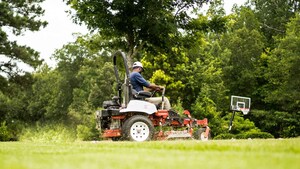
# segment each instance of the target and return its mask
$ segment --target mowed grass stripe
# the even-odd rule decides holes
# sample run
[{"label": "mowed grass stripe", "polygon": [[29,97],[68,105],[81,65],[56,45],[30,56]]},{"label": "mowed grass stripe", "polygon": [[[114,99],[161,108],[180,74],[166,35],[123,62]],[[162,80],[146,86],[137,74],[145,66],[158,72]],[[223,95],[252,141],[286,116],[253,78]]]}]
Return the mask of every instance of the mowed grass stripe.
[{"label": "mowed grass stripe", "polygon": [[217,140],[205,142],[190,140],[169,141],[135,142],[116,142],[104,141],[96,142],[52,143],[18,142],[6,142],[0,143],[0,169],[52,169],[56,168],[69,169],[74,168],[79,169],[126,168],[130,169],[139,168],[195,168],[208,168],[225,169],[240,168],[251,169],[255,168],[286,169],[284,168],[295,169],[299,169],[300,155],[300,139],[272,139],[268,140]]}]

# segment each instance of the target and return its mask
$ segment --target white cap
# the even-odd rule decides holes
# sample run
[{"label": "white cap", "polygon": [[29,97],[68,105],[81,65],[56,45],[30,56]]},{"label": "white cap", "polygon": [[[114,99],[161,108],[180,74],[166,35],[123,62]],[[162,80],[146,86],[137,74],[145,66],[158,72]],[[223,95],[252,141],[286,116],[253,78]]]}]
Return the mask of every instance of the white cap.
[{"label": "white cap", "polygon": [[143,67],[142,63],[137,61],[138,62],[134,62],[132,68],[139,67],[143,68]]}]

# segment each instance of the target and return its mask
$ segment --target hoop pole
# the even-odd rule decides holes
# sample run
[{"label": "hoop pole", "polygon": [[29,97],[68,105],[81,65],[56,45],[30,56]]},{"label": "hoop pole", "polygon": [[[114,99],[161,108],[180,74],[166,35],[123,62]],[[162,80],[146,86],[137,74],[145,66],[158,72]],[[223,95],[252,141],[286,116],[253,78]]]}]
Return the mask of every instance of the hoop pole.
[{"label": "hoop pole", "polygon": [[162,103],[161,108],[163,111],[165,104],[165,97],[164,99],[165,92],[165,88],[163,88],[162,97]]},{"label": "hoop pole", "polygon": [[229,127],[229,132],[231,130],[233,121],[234,120],[235,112],[234,110],[232,116],[232,118],[231,116]]}]

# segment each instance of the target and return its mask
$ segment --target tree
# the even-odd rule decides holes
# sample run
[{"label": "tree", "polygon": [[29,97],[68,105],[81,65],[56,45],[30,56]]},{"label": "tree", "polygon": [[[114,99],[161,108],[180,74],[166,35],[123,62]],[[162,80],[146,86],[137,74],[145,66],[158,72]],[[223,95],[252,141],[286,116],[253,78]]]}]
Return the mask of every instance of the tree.
[{"label": "tree", "polygon": [[224,34],[220,42],[221,49],[219,55],[221,57],[224,76],[223,78],[225,84],[229,90],[231,95],[253,96],[257,89],[258,85],[258,79],[257,81],[258,74],[256,71],[257,66],[264,48],[264,37],[260,34],[259,29],[259,23],[252,10],[248,8],[242,7],[237,16],[230,22],[234,22],[228,33]]},{"label": "tree", "polygon": [[269,67],[265,76],[269,83],[265,86],[269,92],[265,93],[265,98],[266,102],[276,105],[276,110],[287,111],[299,111],[300,107],[300,89],[299,91],[300,81],[299,77],[300,71],[300,48],[299,50],[300,42],[300,16],[298,13],[287,25],[286,36],[282,38],[278,39],[278,47],[271,52],[270,56],[267,56],[266,55]]},{"label": "tree", "polygon": [[72,99],[72,92],[70,89],[70,82],[66,78],[61,75],[59,71],[55,70],[51,71],[47,66],[42,66],[40,70],[33,75],[36,82],[32,86],[32,94],[30,97],[30,103],[28,107],[28,114],[30,115],[30,119],[32,123],[39,121],[45,123],[45,122],[56,121],[61,120],[67,117],[67,113],[68,107]]},{"label": "tree", "polygon": [[31,86],[34,82],[33,76],[29,73],[25,73],[23,76],[18,74],[8,79],[4,78],[5,82],[1,84],[0,95],[0,123],[5,125],[7,127],[9,134],[9,140],[16,140],[22,129],[22,124],[30,122],[31,117],[27,110],[28,106],[30,102],[31,90]]},{"label": "tree", "polygon": [[201,7],[203,3],[209,1],[207,0],[142,0],[101,0],[97,1],[91,0],[65,0],[76,12],[74,18],[76,23],[86,23],[89,29],[99,31],[101,36],[113,41],[118,44],[119,47],[127,51],[128,62],[129,66],[133,57],[137,52],[143,48],[148,48],[148,50],[158,47],[163,50],[170,50],[171,48],[169,38],[170,35],[179,34],[178,28],[183,28],[188,22],[190,17],[188,15],[188,9],[192,7]]},{"label": "tree", "polygon": [[33,31],[38,31],[42,27],[46,26],[47,22],[39,20],[38,17],[43,16],[44,10],[38,5],[45,0],[29,0],[31,1],[23,0],[14,1],[8,0],[2,0],[0,3],[0,56],[7,59],[1,59],[0,66],[0,73],[4,73],[10,75],[10,76],[20,71],[17,67],[16,63],[21,62],[25,63],[35,68],[43,62],[39,58],[39,53],[30,48],[26,46],[18,45],[16,41],[9,41],[7,32],[11,32],[17,36],[21,35],[24,31],[28,30]]},{"label": "tree", "polygon": [[299,12],[300,8],[300,1],[298,0],[251,0],[252,4],[255,6],[254,11],[259,20],[261,24],[261,30],[264,35],[267,39],[268,43],[267,42],[268,47],[275,48],[274,44],[275,42],[273,37],[278,36],[283,37],[285,34],[285,26],[287,22],[289,22],[290,18],[294,17],[295,13]]},{"label": "tree", "polygon": [[34,73],[35,82],[32,86],[32,94],[30,98],[29,113],[31,114],[33,121],[47,121],[56,120],[54,121],[65,120],[71,116],[70,113],[76,113],[82,115],[89,114],[94,111],[96,107],[101,107],[103,100],[111,99],[111,94],[113,94],[112,88],[115,77],[113,76],[112,63],[107,64],[108,57],[99,53],[102,49],[97,48],[98,41],[99,37],[96,35],[94,36],[84,36],[78,37],[76,41],[65,45],[64,47],[56,51],[53,56],[58,62],[57,66],[53,71],[46,66],[41,67],[38,72]]}]

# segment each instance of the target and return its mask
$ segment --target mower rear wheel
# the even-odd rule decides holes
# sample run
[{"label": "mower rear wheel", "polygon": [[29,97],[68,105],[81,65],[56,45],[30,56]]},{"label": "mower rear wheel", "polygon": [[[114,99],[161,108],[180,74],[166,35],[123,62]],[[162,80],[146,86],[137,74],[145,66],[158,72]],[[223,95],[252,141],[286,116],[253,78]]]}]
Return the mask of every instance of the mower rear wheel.
[{"label": "mower rear wheel", "polygon": [[151,121],[148,117],[141,115],[135,115],[126,120],[122,127],[122,131],[123,139],[132,141],[136,141],[140,142],[144,141],[148,141],[152,139],[154,135],[154,127]]}]

